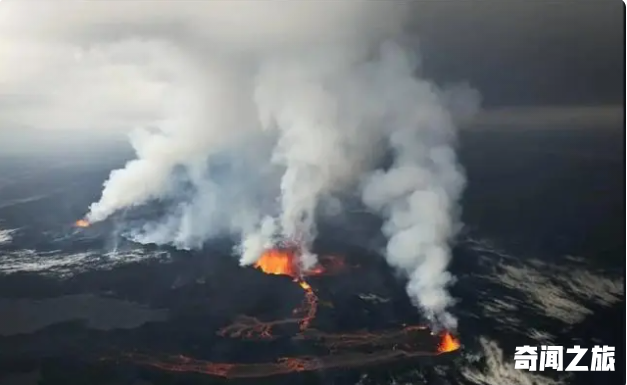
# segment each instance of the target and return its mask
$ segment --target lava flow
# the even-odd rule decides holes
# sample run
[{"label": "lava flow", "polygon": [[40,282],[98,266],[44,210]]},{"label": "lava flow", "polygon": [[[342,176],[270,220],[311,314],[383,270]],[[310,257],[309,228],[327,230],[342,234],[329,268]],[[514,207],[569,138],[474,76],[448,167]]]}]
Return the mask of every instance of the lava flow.
[{"label": "lava flow", "polygon": [[297,253],[298,249],[294,247],[289,248],[278,248],[266,250],[254,266],[265,274],[290,276],[304,291],[304,299],[302,304],[292,312],[293,317],[271,321],[263,321],[251,316],[240,316],[231,324],[219,330],[217,334],[223,337],[268,340],[275,338],[272,333],[272,329],[277,325],[298,324],[301,331],[306,330],[317,313],[318,299],[311,285],[304,280],[303,276],[319,275],[325,273],[335,273],[341,271],[345,266],[344,260],[336,257],[326,256],[319,258],[320,263],[306,271],[302,271],[298,263]]},{"label": "lava flow", "polygon": [[304,277],[337,271],[344,268],[343,260],[335,258],[320,258],[320,263],[307,271],[302,271],[297,257],[298,248],[279,248],[267,250],[254,266],[266,274],[290,276],[305,291],[305,297],[302,305],[293,311],[293,317],[271,321],[262,321],[255,317],[242,315],[235,319],[233,323],[219,330],[217,334],[223,337],[267,341],[276,339],[272,332],[275,326],[289,324],[299,324],[299,331],[290,338],[292,343],[314,345],[327,353],[319,356],[282,357],[274,361],[251,363],[239,363],[207,361],[180,355],[172,356],[158,356],[136,353],[126,354],[127,358],[136,363],[155,367],[163,370],[177,372],[194,372],[227,378],[254,378],[299,372],[338,368],[352,368],[369,365],[386,363],[420,357],[435,357],[458,350],[461,345],[449,332],[440,333],[439,341],[434,341],[435,337],[425,325],[404,325],[399,329],[375,331],[358,331],[351,333],[330,333],[310,328],[310,324],[317,312],[318,298]]},{"label": "lava flow", "polygon": [[81,220],[77,220],[74,225],[77,227],[82,228],[86,228],[90,226],[90,222],[85,219],[79,219]]},{"label": "lava flow", "polygon": [[[398,330],[381,331],[376,333],[362,332],[343,334],[326,333],[313,330],[298,335],[293,340],[304,340],[315,341],[319,344],[328,348],[331,353],[321,356],[282,357],[275,361],[255,363],[230,363],[201,360],[181,355],[156,357],[139,353],[130,353],[126,355],[132,362],[174,372],[193,372],[228,378],[257,378],[292,373],[338,368],[354,368],[364,366],[377,365],[421,357],[435,357],[459,349],[459,342],[448,333],[442,335],[438,351],[430,351],[421,349],[421,339],[430,334],[420,333],[425,332],[427,328],[423,326],[411,325]],[[359,347],[378,347],[375,351],[360,351]]]},{"label": "lava flow", "polygon": [[308,275],[321,274],[325,269],[319,264],[315,266],[308,273],[301,270],[297,256],[297,248],[286,248],[282,249],[277,248],[267,250],[259,259],[254,266],[267,274],[291,276],[305,292],[305,298],[302,306],[294,310],[294,314],[300,317],[299,325],[301,330],[307,329],[310,323],[315,317],[317,310],[318,299],[314,292],[312,287],[303,279],[303,275]]}]

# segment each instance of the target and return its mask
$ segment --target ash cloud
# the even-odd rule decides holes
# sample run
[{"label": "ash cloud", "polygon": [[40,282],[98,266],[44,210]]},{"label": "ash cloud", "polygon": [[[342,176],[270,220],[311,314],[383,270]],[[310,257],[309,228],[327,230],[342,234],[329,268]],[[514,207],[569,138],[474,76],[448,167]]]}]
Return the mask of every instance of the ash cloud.
[{"label": "ash cloud", "polygon": [[[128,133],[137,158],[112,172],[104,186],[101,197],[88,208],[87,220],[101,222],[117,212],[156,201],[169,202],[172,208],[164,218],[134,229],[129,235],[136,241],[174,245],[181,248],[195,248],[217,235],[230,234],[242,239],[238,251],[242,265],[254,263],[262,249],[280,240],[297,241],[303,248],[302,264],[306,267],[316,262],[310,247],[316,236],[316,219],[321,201],[342,192],[356,193],[369,208],[385,218],[383,230],[389,241],[384,255],[408,280],[408,294],[434,323],[453,328],[456,320],[447,312],[452,303],[446,289],[453,279],[446,270],[451,253],[448,244],[458,228],[456,203],[465,181],[454,154],[456,119],[465,118],[479,108],[479,94],[465,86],[442,89],[420,76],[420,58],[406,43],[404,26],[417,3],[356,1],[302,2],[217,1],[198,3],[128,1],[123,3],[69,3],[33,6],[13,3],[0,14],[4,30],[17,50],[8,62],[14,74],[9,83],[14,89],[39,98],[30,108],[0,119],[58,128],[109,130]],[[53,58],[49,65],[20,68],[20,58]],[[393,155],[392,165],[378,169],[382,158],[389,150]],[[27,92],[32,87],[46,92]]]}]

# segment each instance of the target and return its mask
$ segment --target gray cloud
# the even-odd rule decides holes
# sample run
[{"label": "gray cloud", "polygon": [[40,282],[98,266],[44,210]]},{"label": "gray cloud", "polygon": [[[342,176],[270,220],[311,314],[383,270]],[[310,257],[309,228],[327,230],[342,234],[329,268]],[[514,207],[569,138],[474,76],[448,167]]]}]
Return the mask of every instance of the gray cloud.
[{"label": "gray cloud", "polygon": [[502,129],[514,128],[519,129],[563,129],[582,128],[595,130],[604,129],[619,129],[623,126],[624,110],[622,106],[604,105],[606,106],[571,106],[537,107],[517,107],[486,109],[465,122],[466,127]]},{"label": "gray cloud", "polygon": [[[621,69],[622,32],[621,3],[609,0],[567,2],[489,1],[419,2],[391,7],[370,1],[367,7],[349,6],[347,2],[306,2],[287,6],[281,2],[272,7],[248,6],[246,1],[226,6],[218,2],[207,4],[134,1],[115,4],[70,2],[40,3],[35,7],[23,2],[4,2],[0,12],[0,55],[4,59],[0,71],[0,131],[21,132],[20,126],[126,132],[135,127],[156,122],[169,116],[164,107],[175,95],[185,61],[176,47],[181,44],[193,46],[198,53],[218,52],[235,46],[259,51],[296,45],[300,42],[357,41],[393,33],[400,27],[399,12],[406,19],[420,42],[425,68],[437,79],[470,80],[481,90],[488,104],[504,105],[606,102],[613,97],[615,104],[622,100],[621,86],[615,80]],[[121,42],[121,38],[144,36],[154,36],[150,41],[138,38]],[[234,5],[242,9],[232,18],[229,12]],[[290,13],[287,23],[280,15]]]},{"label": "gray cloud", "polygon": [[[478,107],[478,93],[469,87],[440,87],[416,75],[420,59],[404,36],[406,21],[423,7],[422,3],[357,1],[309,2],[214,1],[198,3],[128,1],[111,3],[11,4],[0,12],[7,59],[0,77],[5,83],[4,100],[15,107],[0,114],[0,125],[22,125],[62,130],[128,132],[137,157],[109,175],[99,200],[91,205],[85,218],[92,222],[102,221],[121,210],[158,200],[176,202],[164,220],[127,232],[134,241],[171,244],[183,248],[196,248],[216,234],[228,233],[242,238],[242,264],[253,263],[260,254],[259,246],[280,240],[299,243],[304,267],[316,260],[309,250],[316,235],[315,219],[321,199],[347,189],[362,190],[363,201],[387,219],[384,231],[389,240],[385,256],[410,279],[407,292],[433,322],[455,326],[447,310],[452,303],[445,287],[452,281],[446,270],[450,255],[447,242],[457,227],[457,199],[465,182],[452,148],[456,118],[470,114]],[[391,168],[371,173],[379,159],[372,159],[385,144],[396,154]],[[405,175],[418,176],[414,184],[401,181]]]},{"label": "gray cloud", "polygon": [[[444,289],[451,280],[446,271],[449,254],[446,242],[456,229],[456,201],[464,182],[451,147],[455,118],[477,108],[477,94],[462,88],[440,90],[430,82],[415,78],[416,68],[429,63],[412,56],[411,44],[380,45],[390,37],[399,38],[400,30],[410,18],[427,47],[438,45],[441,52],[459,50],[475,57],[490,40],[492,33],[506,27],[500,49],[537,37],[546,24],[537,16],[541,9],[516,3],[437,2],[212,2],[196,3],[131,1],[118,3],[11,4],[0,11],[3,53],[6,57],[0,70],[0,79],[5,85],[0,100],[14,107],[0,113],[0,127],[31,126],[55,129],[126,133],[133,129],[131,139],[138,158],[110,175],[100,199],[89,208],[88,219],[100,222],[118,210],[166,198],[180,203],[166,220],[132,234],[134,239],[197,248],[210,236],[225,231],[252,236],[266,215],[276,215],[284,236],[309,245],[316,233],[312,217],[320,198],[361,182],[364,202],[388,219],[383,230],[389,238],[387,260],[412,278],[408,289],[414,300],[431,312],[442,313],[451,301]],[[397,156],[390,170],[363,175],[377,143],[389,143]],[[237,166],[221,173],[206,165],[208,160]],[[279,195],[279,207],[265,207],[261,199]],[[402,182],[406,175],[417,176],[413,185]],[[549,40],[563,35],[545,30]],[[533,24],[535,33],[522,33]],[[261,176],[254,180],[252,166]],[[191,194],[181,186],[191,185]],[[418,247],[412,240],[422,237]],[[507,23],[514,18],[527,21]],[[528,44],[519,51],[530,52]]]}]

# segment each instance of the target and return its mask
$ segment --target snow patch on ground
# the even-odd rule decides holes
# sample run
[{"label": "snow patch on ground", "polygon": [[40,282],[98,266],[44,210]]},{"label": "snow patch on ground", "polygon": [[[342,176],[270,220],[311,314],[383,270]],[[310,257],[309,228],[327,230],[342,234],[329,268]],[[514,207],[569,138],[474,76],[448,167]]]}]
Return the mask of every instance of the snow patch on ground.
[{"label": "snow patch on ground", "polygon": [[13,234],[18,230],[16,229],[0,229],[0,245],[10,244],[13,239]]},{"label": "snow patch on ground", "polygon": [[516,258],[485,241],[470,240],[468,243],[473,251],[478,253],[482,263],[489,266],[491,272],[479,277],[487,281],[510,290],[517,294],[519,298],[510,296],[502,298],[495,297],[494,293],[482,296],[481,303],[485,315],[489,317],[505,317],[509,323],[521,318],[516,314],[525,308],[568,325],[576,324],[592,313],[595,306],[609,306],[618,302],[623,298],[624,284],[624,277],[590,270],[583,259],[570,256],[563,258],[560,265],[533,259]]},{"label": "snow patch on ground", "polygon": [[475,384],[486,385],[558,385],[564,383],[564,379],[557,379],[546,377],[544,374],[514,369],[514,361],[510,358],[506,358],[501,347],[494,341],[481,336],[480,341],[482,359],[478,361],[484,363],[481,365],[465,365],[461,370],[461,374],[464,379]]},{"label": "snow patch on ground", "polygon": [[148,252],[140,249],[105,253],[95,250],[73,253],[64,252],[60,250],[41,252],[29,249],[13,251],[8,251],[0,253],[0,273],[8,274],[22,272],[33,272],[58,277],[66,277],[90,270],[108,270],[118,265],[136,262],[149,259],[164,260],[169,260],[169,253],[164,251]]}]

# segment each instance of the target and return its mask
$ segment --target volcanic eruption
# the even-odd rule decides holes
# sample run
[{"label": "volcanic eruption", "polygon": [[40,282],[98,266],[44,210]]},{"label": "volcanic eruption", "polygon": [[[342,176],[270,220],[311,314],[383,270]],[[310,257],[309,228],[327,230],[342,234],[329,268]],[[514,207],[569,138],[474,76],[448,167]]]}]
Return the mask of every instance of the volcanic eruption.
[{"label": "volcanic eruption", "polygon": [[90,222],[85,219],[79,219],[81,220],[77,220],[74,225],[79,228],[86,228],[90,226]]},{"label": "volcanic eruption", "polygon": [[[291,317],[269,321],[264,321],[252,316],[241,315],[230,324],[220,329],[217,333],[220,337],[265,342],[276,340],[279,336],[275,335],[273,328],[298,323],[298,331],[289,339],[295,344],[312,344],[327,351],[325,355],[282,356],[273,361],[269,360],[252,363],[218,362],[198,359],[183,355],[160,355],[152,353],[147,354],[135,352],[125,354],[126,358],[138,364],[151,366],[167,371],[200,373],[227,378],[257,378],[292,373],[334,369],[344,369],[383,364],[426,357],[436,357],[452,353],[460,349],[461,343],[447,331],[435,336],[426,325],[404,325],[397,329],[343,333],[327,332],[311,328],[311,322],[316,316],[318,299],[312,286],[303,279],[308,275],[323,275],[328,272],[323,261],[305,274],[301,269],[299,263],[297,246],[267,249],[256,263],[254,267],[263,273],[291,277],[304,291],[304,300],[302,305],[294,310]],[[346,266],[337,262],[339,258],[323,258],[319,259],[326,262],[326,266]],[[342,270],[331,269],[330,272],[337,273]]]},{"label": "volcanic eruption", "polygon": [[[419,56],[406,38],[407,18],[421,3],[388,1],[280,2],[243,1],[178,4],[167,2],[151,3],[143,12],[139,3],[106,3],[84,18],[70,19],[59,29],[99,33],[111,25],[117,25],[113,35],[131,39],[132,55],[124,55],[125,46],[111,48],[103,37],[102,46],[111,49],[113,59],[134,67],[138,59],[144,66],[137,71],[158,95],[149,120],[136,123],[129,137],[138,157],[110,174],[99,199],[91,204],[85,218],[90,223],[102,221],[119,211],[158,202],[167,207],[161,217],[138,225],[130,223],[122,234],[135,242],[175,246],[182,249],[198,249],[215,238],[227,235],[239,238],[240,264],[253,266],[266,249],[276,246],[275,240],[298,240],[300,263],[306,270],[317,262],[311,247],[318,234],[317,224],[329,199],[350,196],[384,220],[382,231],[388,241],[382,256],[407,279],[407,292],[412,301],[435,327],[454,328],[456,321],[449,310],[453,303],[447,288],[454,280],[447,271],[450,254],[449,243],[459,227],[457,201],[464,186],[464,176],[455,156],[455,123],[475,112],[480,101],[477,92],[465,84],[441,88],[422,76]],[[144,115],[123,109],[103,115],[112,118]],[[173,35],[164,25],[190,25]],[[150,15],[160,22],[152,29],[142,15]],[[59,15],[77,13],[62,7]],[[147,56],[150,65],[140,61]]]},{"label": "volcanic eruption", "polygon": [[297,252],[296,248],[273,248],[265,251],[253,266],[267,274],[289,276],[297,280],[300,279],[302,275],[297,256]]},{"label": "volcanic eruption", "polygon": [[441,336],[441,340],[438,346],[438,353],[446,353],[455,351],[461,348],[461,344],[457,339],[448,332],[444,332]]},{"label": "volcanic eruption", "polygon": [[[305,297],[303,306],[295,311],[296,314],[302,314],[302,320],[300,323],[300,329],[305,331],[315,316],[318,303],[318,299],[312,288],[304,279],[297,256],[298,248],[293,247],[282,249],[272,249],[265,251],[255,264],[255,267],[267,274],[280,275],[284,275],[292,277],[305,292]],[[315,271],[322,272],[320,265]]]},{"label": "volcanic eruption", "polygon": [[[293,373],[324,370],[341,368],[345,369],[356,368],[427,356],[436,356],[454,351],[460,347],[456,339],[450,342],[457,347],[446,347],[453,350],[435,352],[412,351],[408,344],[403,344],[403,348],[398,348],[398,338],[411,338],[411,327],[398,332],[382,333],[375,337],[384,342],[386,338],[395,343],[387,348],[372,353],[350,352],[324,356],[282,357],[274,362],[254,363],[238,363],[212,362],[179,355],[158,357],[137,353],[126,354],[128,358],[134,362],[158,368],[162,370],[177,372],[192,372],[227,378],[258,378]],[[353,345],[367,345],[371,340],[372,336],[356,334],[357,335],[337,335],[339,348]],[[354,339],[355,342],[346,342]]]},{"label": "volcanic eruption", "polygon": [[[455,281],[447,270],[451,255],[450,243],[460,227],[458,201],[466,180],[455,153],[455,123],[478,110],[479,94],[466,84],[442,87],[425,78],[414,42],[407,39],[408,18],[421,3],[388,1],[275,2],[243,1],[175,2],[104,2],[77,10],[75,5],[60,5],[40,14],[55,15],[62,21],[46,30],[62,39],[83,32],[98,39],[89,49],[78,52],[110,66],[96,73],[119,73],[120,68],[135,68],[130,78],[144,80],[140,102],[135,109],[113,103],[111,108],[102,108],[91,120],[132,127],[129,136],[137,157],[109,174],[98,199],[92,203],[79,227],[105,220],[119,212],[155,203],[160,207],[150,219],[120,223],[120,233],[134,242],[197,250],[217,238],[233,238],[241,266],[254,266],[264,273],[289,276],[304,290],[303,304],[287,319],[264,322],[246,314],[219,332],[223,337],[272,338],[273,325],[298,323],[300,335],[330,339],[343,349],[353,346],[336,341],[332,333],[312,332],[311,324],[317,314],[318,293],[306,278],[325,271],[323,257],[313,253],[321,219],[334,221],[330,202],[337,202],[335,213],[350,204],[381,218],[385,244],[377,245],[384,259],[406,281],[406,294],[425,319],[425,326],[440,330],[455,330],[457,321],[450,311],[454,302],[447,289]],[[390,349],[384,357],[435,354],[428,349],[397,341],[420,329],[357,334],[351,341],[374,341]],[[303,358],[259,371],[263,372],[315,368],[318,364]],[[105,80],[100,88],[91,83],[93,91],[117,89]],[[363,362],[384,360],[380,352],[373,357],[360,357]],[[297,248],[282,248],[281,243],[295,240]],[[454,346],[445,333],[443,350]],[[96,93],[86,100],[108,100]],[[354,366],[357,356],[342,356]]]}]

